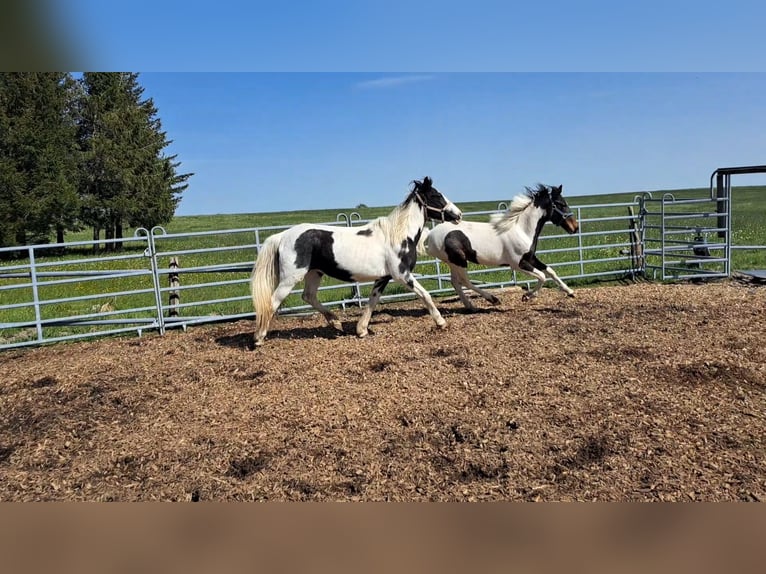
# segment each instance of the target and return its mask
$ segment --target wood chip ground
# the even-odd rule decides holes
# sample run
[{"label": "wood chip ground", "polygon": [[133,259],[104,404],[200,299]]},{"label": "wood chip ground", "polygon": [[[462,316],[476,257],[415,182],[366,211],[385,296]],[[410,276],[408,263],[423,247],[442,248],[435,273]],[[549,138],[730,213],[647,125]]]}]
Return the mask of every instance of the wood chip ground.
[{"label": "wood chip ground", "polygon": [[706,501],[766,500],[766,289],[732,280],[708,284],[638,284],[578,289],[573,300],[547,287],[536,301],[524,303],[518,290],[501,291],[497,308],[477,300],[478,312],[467,314],[454,296],[436,300],[449,325],[438,331],[419,301],[382,305],[374,314],[369,338],[353,336],[358,308],[341,313],[346,334],[335,335],[320,316],[277,318],[263,348],[252,350],[253,321],[198,327],[140,338],[115,338],[0,353],[0,501],[276,500],[457,501],[501,500]]}]

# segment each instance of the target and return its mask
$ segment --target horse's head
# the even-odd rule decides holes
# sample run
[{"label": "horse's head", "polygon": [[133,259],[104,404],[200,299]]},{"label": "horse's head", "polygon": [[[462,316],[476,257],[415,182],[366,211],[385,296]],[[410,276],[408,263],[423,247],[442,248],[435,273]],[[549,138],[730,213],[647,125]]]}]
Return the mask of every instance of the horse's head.
[{"label": "horse's head", "polygon": [[570,234],[576,233],[579,228],[579,223],[562,195],[562,185],[557,187],[553,186],[546,186],[548,198],[546,209],[548,219],[553,223],[561,227]]},{"label": "horse's head", "polygon": [[416,180],[412,182],[414,186],[411,195],[419,205],[423,207],[427,218],[440,221],[446,221],[457,223],[461,220],[462,214],[461,210],[445,196],[434,187],[433,187],[431,178],[425,176],[422,181]]}]

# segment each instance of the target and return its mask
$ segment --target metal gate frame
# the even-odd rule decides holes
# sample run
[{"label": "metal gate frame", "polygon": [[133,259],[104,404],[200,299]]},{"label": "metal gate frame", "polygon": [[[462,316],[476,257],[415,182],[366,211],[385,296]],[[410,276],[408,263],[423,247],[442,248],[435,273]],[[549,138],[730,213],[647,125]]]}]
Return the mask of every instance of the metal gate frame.
[{"label": "metal gate frame", "polygon": [[662,280],[694,280],[727,277],[731,275],[732,230],[731,217],[731,175],[766,173],[766,165],[717,168],[710,176],[709,196],[678,198],[672,193],[665,193],[660,197],[654,197],[649,191],[636,197],[639,207],[639,227],[645,256],[643,275]]}]

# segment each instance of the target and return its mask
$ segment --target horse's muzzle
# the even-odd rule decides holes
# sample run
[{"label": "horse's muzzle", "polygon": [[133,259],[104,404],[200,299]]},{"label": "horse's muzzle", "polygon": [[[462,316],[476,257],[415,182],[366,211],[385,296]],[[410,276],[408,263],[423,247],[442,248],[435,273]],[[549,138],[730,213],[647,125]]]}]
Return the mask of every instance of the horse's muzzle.
[{"label": "horse's muzzle", "polygon": [[578,232],[579,228],[579,223],[574,217],[570,217],[565,220],[565,230],[570,234],[574,234]]},{"label": "horse's muzzle", "polygon": [[453,210],[446,210],[444,213],[444,220],[454,224],[458,224],[462,219],[462,213],[457,207]]}]

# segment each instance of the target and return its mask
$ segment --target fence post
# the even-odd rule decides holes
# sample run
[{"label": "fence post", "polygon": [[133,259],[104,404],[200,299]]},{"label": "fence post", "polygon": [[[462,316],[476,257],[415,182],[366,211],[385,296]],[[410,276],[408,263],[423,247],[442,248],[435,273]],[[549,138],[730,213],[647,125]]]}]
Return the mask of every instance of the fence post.
[{"label": "fence post", "polygon": [[179,275],[177,270],[179,269],[179,262],[177,257],[172,257],[169,265],[170,271],[168,275],[169,281],[169,285],[173,290],[169,292],[169,317],[175,317],[179,316],[180,293],[177,289],[180,285]]},{"label": "fence post", "polygon": [[41,306],[39,292],[39,284],[37,274],[37,269],[35,257],[35,248],[33,244],[28,247],[28,254],[30,266],[30,276],[32,288],[35,317],[37,340],[38,342],[42,342],[44,338],[43,336],[41,312]]},{"label": "fence post", "polygon": [[134,235],[139,236],[146,234],[148,246],[143,254],[150,259],[151,271],[153,285],[155,298],[156,320],[160,335],[165,335],[165,327],[162,300],[162,297],[158,265],[156,253],[155,236],[155,230],[164,234],[164,229],[158,225],[149,230],[142,228],[135,229]]},{"label": "fence post", "polygon": [[630,218],[629,223],[630,233],[629,231],[630,239],[631,265],[634,278],[637,276],[642,276],[644,273],[643,248],[643,244],[633,207],[629,205],[628,210]]},{"label": "fence post", "polygon": [[730,175],[718,173],[716,179],[716,210],[718,214],[717,221],[718,233],[718,237],[727,240],[727,231],[729,228],[729,221],[727,216],[728,212],[728,205],[730,198]]},{"label": "fence post", "polygon": [[583,225],[581,212],[581,208],[578,206],[576,206],[577,212],[578,230],[577,234],[578,246],[578,254],[579,260],[580,274],[584,276],[585,274],[585,267],[583,245]]}]

